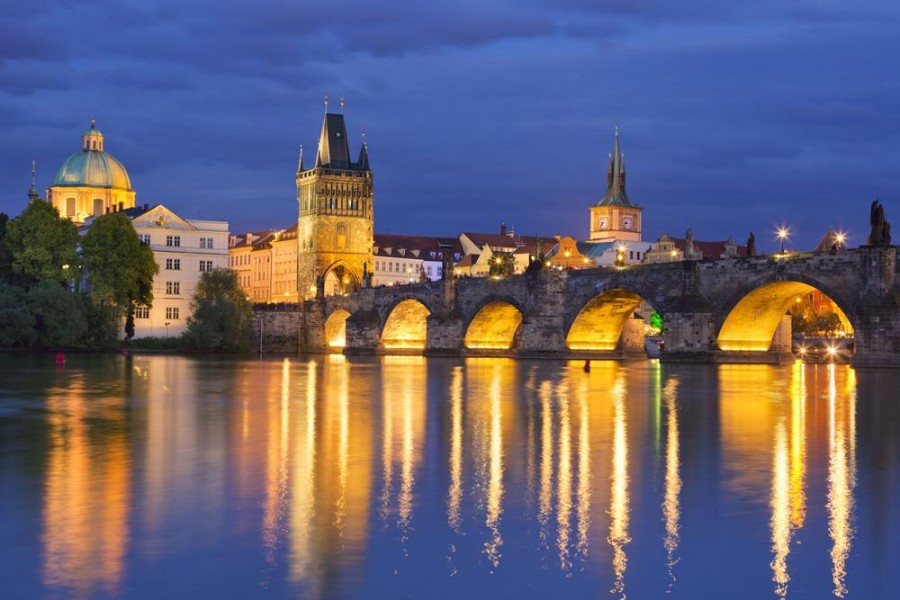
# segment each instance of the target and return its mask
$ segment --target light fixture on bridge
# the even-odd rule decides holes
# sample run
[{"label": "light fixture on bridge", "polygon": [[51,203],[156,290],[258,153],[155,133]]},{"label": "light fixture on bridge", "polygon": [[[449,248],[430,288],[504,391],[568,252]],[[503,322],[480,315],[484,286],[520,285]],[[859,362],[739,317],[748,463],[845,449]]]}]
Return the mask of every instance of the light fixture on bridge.
[{"label": "light fixture on bridge", "polygon": [[789,229],[784,226],[780,226],[777,231],[777,236],[780,240],[781,244],[781,254],[786,254],[785,247],[785,241],[789,235]]},{"label": "light fixture on bridge", "polygon": [[843,248],[846,242],[847,236],[844,232],[839,231],[835,233],[834,238],[837,248]]}]

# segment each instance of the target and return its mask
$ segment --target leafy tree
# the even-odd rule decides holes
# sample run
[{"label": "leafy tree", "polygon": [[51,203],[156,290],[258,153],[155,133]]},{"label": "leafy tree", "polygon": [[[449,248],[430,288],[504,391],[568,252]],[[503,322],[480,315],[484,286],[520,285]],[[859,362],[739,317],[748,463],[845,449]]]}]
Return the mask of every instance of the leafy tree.
[{"label": "leafy tree", "polygon": [[490,259],[489,268],[489,276],[509,276],[515,274],[515,257],[510,253],[497,253]]},{"label": "leafy tree", "polygon": [[84,312],[84,304],[80,295],[71,292],[56,281],[44,280],[33,286],[27,293],[27,301],[34,320],[34,344],[40,347],[74,347],[81,346],[87,331],[87,322]]},{"label": "leafy tree", "polygon": [[192,314],[187,320],[187,329],[184,335],[185,344],[189,348],[197,350],[239,352],[249,350],[253,317],[251,304],[239,286],[236,272],[225,269],[215,269],[203,273],[199,281],[191,304]]},{"label": "leafy tree", "polygon": [[79,264],[76,251],[79,238],[78,229],[71,221],[60,216],[56,209],[44,200],[30,203],[20,215],[6,224],[3,242],[10,264],[11,275],[25,285],[30,285],[41,280],[52,280],[63,283],[71,278],[70,272]]},{"label": "leafy tree", "polygon": [[125,316],[125,326],[126,340],[134,336],[134,308],[136,304],[152,305],[152,284],[154,275],[159,271],[150,247],[141,244],[129,218],[121,212],[107,214],[94,219],[82,241],[83,256],[90,283],[91,296],[98,304],[114,307],[120,316]]},{"label": "leafy tree", "polygon": [[9,281],[11,277],[11,256],[4,242],[5,237],[9,220],[9,216],[4,213],[0,213],[0,281]]},{"label": "leafy tree", "polygon": [[34,318],[27,305],[25,293],[21,288],[0,281],[0,325],[0,347],[26,347],[31,345],[34,335]]},{"label": "leafy tree", "polygon": [[117,334],[119,325],[119,315],[114,307],[93,303],[88,296],[80,296],[83,307],[83,312],[87,327],[83,340],[83,345],[88,349],[103,350],[114,349],[119,345]]}]

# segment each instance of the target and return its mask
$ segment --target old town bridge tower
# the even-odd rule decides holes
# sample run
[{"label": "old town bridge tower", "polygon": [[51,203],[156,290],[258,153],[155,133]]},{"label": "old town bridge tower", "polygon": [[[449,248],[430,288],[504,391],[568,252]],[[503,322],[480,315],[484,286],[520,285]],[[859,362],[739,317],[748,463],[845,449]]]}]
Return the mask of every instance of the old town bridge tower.
[{"label": "old town bridge tower", "polygon": [[326,105],[326,113],[323,122],[314,167],[304,170],[302,146],[296,179],[299,209],[297,277],[299,298],[308,299],[318,294],[331,295],[351,292],[361,286],[365,272],[373,272],[373,182],[366,145],[363,141],[356,163],[351,160],[350,148],[343,114],[328,114]]}]

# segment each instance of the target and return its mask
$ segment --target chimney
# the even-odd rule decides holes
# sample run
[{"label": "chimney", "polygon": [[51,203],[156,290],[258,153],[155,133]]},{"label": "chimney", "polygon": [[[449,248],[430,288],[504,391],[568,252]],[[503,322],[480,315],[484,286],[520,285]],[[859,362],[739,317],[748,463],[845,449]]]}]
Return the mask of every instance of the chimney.
[{"label": "chimney", "polygon": [[505,223],[501,223],[500,226],[500,235],[505,236],[507,235],[507,227]]}]

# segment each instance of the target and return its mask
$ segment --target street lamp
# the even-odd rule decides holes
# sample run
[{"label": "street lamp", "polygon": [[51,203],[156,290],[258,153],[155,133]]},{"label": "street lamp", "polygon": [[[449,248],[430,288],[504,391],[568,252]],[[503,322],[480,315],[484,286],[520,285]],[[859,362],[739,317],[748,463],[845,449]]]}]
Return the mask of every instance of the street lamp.
[{"label": "street lamp", "polygon": [[789,234],[789,228],[782,226],[777,231],[777,235],[781,242],[781,254],[786,254],[785,247],[785,241]]},{"label": "street lamp", "polygon": [[169,328],[170,322],[165,322],[166,334],[166,335],[167,340],[169,336]]},{"label": "street lamp", "polygon": [[564,253],[565,259],[566,259],[565,263],[565,267],[567,271],[569,268],[569,264],[570,250],[566,249]]}]

